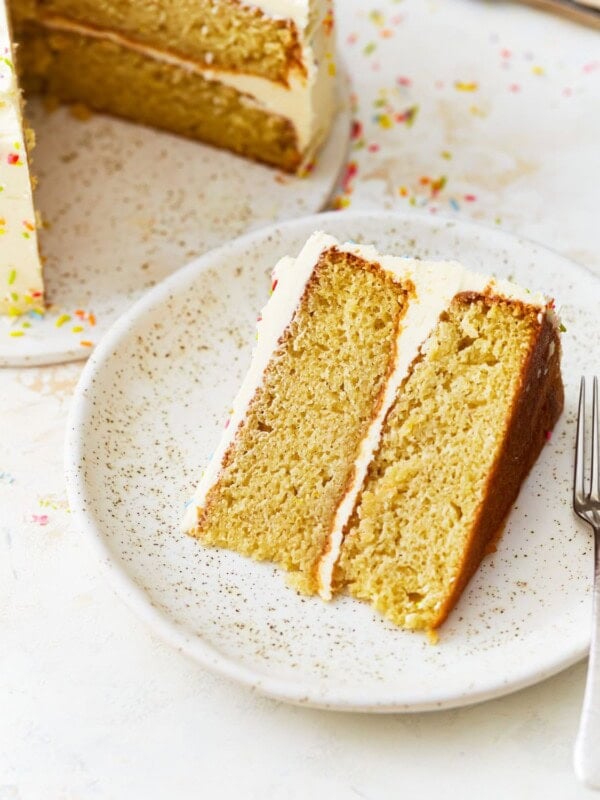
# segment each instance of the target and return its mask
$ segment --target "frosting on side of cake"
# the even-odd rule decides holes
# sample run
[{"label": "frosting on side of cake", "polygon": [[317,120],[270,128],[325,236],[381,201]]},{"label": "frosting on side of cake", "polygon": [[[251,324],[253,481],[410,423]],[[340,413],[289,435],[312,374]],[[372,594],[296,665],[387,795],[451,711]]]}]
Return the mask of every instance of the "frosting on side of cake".
[{"label": "frosting on side of cake", "polygon": [[21,110],[21,98],[14,66],[9,24],[4,0],[0,0],[0,312],[12,316],[31,310],[41,310],[43,306],[43,295],[42,271],[37,242],[36,221]]},{"label": "frosting on side of cake", "polygon": [[[327,133],[336,110],[335,81],[336,70],[333,55],[333,36],[330,26],[318,23],[308,37],[301,33],[303,70],[290,69],[287,86],[260,76],[222,69],[138,42],[122,34],[72,21],[63,17],[45,15],[39,18],[40,24],[49,29],[77,34],[109,42],[139,53],[145,56],[200,75],[208,81],[215,81],[232,88],[244,95],[246,103],[254,104],[272,114],[288,119],[295,130],[299,151],[309,156],[321,142]],[[305,7],[308,16],[308,2],[292,3],[296,8]],[[289,3],[273,3],[284,9]],[[300,29],[303,33],[308,18],[304,22]]]},{"label": "frosting on side of cake", "polygon": [[396,343],[396,363],[387,383],[382,404],[361,444],[354,465],[352,482],[338,506],[329,537],[318,567],[319,593],[324,599],[330,599],[332,574],[342,543],[344,528],[351,514],[368,468],[378,445],[384,420],[395,398],[398,389],[424,344],[435,327],[442,312],[459,292],[485,293],[498,297],[519,301],[539,309],[539,314],[551,313],[548,299],[540,294],[533,294],[507,281],[495,281],[486,276],[470,272],[458,262],[425,262],[414,259],[380,255],[374,247],[347,243],[342,245],[333,237],[318,231],[308,240],[297,258],[283,257],[273,271],[273,294],[259,317],[258,340],[247,375],[233,403],[230,421],[196,491],[192,503],[188,506],[182,526],[186,532],[196,527],[198,513],[208,492],[218,480],[223,459],[248,411],[252,399],[262,383],[264,374],[273,354],[299,306],[306,286],[322,253],[332,248],[351,253],[370,263],[376,263],[399,279],[412,282],[416,291],[401,325]]}]

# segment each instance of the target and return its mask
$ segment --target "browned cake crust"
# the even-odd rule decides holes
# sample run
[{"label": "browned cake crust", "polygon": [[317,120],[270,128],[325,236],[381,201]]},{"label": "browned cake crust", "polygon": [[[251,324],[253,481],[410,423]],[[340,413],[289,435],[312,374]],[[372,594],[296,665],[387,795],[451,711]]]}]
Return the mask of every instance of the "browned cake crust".
[{"label": "browned cake crust", "polygon": [[[484,497],[475,520],[453,590],[442,605],[432,627],[437,628],[444,622],[485,555],[491,542],[501,534],[504,523],[519,493],[520,488],[541,451],[564,407],[564,391],[560,369],[560,357],[561,351],[559,335],[554,324],[544,315],[520,378],[520,385],[508,424],[504,444],[488,477]],[[536,316],[536,309],[531,309],[528,313]]]}]

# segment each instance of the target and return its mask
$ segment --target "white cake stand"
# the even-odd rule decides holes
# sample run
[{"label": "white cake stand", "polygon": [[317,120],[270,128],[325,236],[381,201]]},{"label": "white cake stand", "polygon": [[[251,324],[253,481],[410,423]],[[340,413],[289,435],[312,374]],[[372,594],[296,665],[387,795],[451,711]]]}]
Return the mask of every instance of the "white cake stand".
[{"label": "white cake stand", "polygon": [[349,137],[350,113],[344,101],[330,137],[309,176],[294,177],[202,144],[98,114],[79,121],[66,107],[49,114],[36,99],[27,104],[27,115],[38,135],[33,168],[40,181],[36,198],[46,226],[41,235],[49,308],[44,317],[33,314],[15,319],[0,318],[0,366],[40,365],[86,358],[112,322],[146,291],[178,268],[208,250],[254,228],[321,210],[327,203],[345,158]]}]

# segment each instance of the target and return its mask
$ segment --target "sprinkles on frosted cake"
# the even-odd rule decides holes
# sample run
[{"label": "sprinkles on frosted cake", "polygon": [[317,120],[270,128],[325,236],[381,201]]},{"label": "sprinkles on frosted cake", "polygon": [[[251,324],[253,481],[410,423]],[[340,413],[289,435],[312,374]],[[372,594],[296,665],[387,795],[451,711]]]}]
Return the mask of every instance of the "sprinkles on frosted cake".
[{"label": "sprinkles on frosted cake", "polygon": [[[23,123],[21,109],[21,99],[16,76],[8,22],[3,0],[0,0],[0,313],[14,317],[28,311],[39,311],[43,306],[42,266],[38,250],[36,222],[27,152],[27,136]],[[29,145],[34,143],[29,131]]]}]

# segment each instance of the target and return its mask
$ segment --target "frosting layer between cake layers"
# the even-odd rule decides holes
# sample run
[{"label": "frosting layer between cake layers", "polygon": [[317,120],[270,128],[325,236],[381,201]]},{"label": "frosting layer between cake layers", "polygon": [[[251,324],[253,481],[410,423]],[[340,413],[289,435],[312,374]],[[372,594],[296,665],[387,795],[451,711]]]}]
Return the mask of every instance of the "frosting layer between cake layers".
[{"label": "frosting layer between cake layers", "polygon": [[379,442],[384,421],[402,383],[436,325],[441,315],[458,293],[469,292],[514,300],[539,309],[539,314],[552,313],[549,300],[540,294],[533,294],[508,281],[496,281],[487,276],[471,272],[457,262],[426,262],[413,259],[382,255],[373,247],[347,243],[342,245],[333,237],[323,233],[315,233],[308,241],[297,258],[285,257],[279,261],[273,272],[274,292],[262,312],[258,324],[258,340],[247,375],[233,403],[230,422],[204,474],[183,521],[184,530],[193,530],[207,494],[218,480],[223,459],[247,413],[251,401],[262,384],[264,373],[286,329],[291,322],[304,294],[305,289],[322,253],[333,248],[353,254],[366,262],[375,263],[399,280],[413,283],[414,293],[397,336],[394,367],[388,377],[382,402],[359,446],[353,468],[351,482],[337,509],[327,542],[318,565],[319,594],[325,599],[330,599],[333,570],[339,555],[344,529],[354,508],[357,497]]},{"label": "frosting layer between cake layers", "polygon": [[0,313],[14,315],[31,310],[40,310],[43,305],[42,295],[43,289],[41,265],[38,250],[35,213],[33,202],[26,143],[21,110],[21,98],[16,78],[7,12],[4,0],[0,0]]}]

